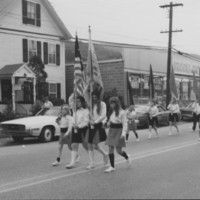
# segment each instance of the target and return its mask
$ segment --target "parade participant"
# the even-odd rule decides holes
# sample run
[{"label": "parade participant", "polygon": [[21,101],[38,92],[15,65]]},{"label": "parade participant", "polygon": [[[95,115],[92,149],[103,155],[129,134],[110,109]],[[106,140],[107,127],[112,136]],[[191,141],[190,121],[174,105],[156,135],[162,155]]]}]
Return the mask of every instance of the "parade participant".
[{"label": "parade participant", "polygon": [[[78,154],[78,148],[80,143],[84,143],[86,139],[86,135],[88,130],[89,120],[89,111],[86,107],[86,103],[84,98],[82,96],[78,96],[76,99],[76,110],[73,114],[73,119],[72,138],[72,144],[71,159],[70,164],[66,165],[66,168],[69,169],[74,168],[76,163],[76,159]],[[85,148],[86,148],[84,145],[82,146]],[[86,150],[88,150],[87,148]]]},{"label": "parade participant", "polygon": [[129,131],[133,131],[135,135],[136,139],[136,141],[139,141],[139,139],[137,131],[136,132],[137,128],[136,123],[137,117],[134,105],[131,105],[129,108],[126,116],[128,120],[128,135],[127,133],[126,138],[127,142],[128,140]]},{"label": "parade participant", "polygon": [[149,106],[147,113],[148,111],[149,117],[148,115],[149,127],[149,134],[148,139],[151,139],[152,135],[151,136],[152,127],[155,131],[157,136],[158,136],[158,132],[157,127],[158,121],[157,116],[159,113],[157,106],[156,106],[154,101],[150,101],[152,102],[148,102],[150,103],[150,108]]},{"label": "parade participant", "polygon": [[42,109],[48,109],[52,107],[53,107],[53,105],[51,101],[50,101],[48,97],[45,97],[44,99],[44,103],[42,107]]},{"label": "parade participant", "polygon": [[106,132],[104,126],[107,120],[106,113],[106,105],[100,98],[100,94],[98,91],[94,91],[92,94],[92,115],[90,121],[89,137],[88,141],[89,145],[89,151],[90,163],[87,167],[87,169],[90,169],[95,167],[94,162],[94,149],[98,151],[98,152],[102,154],[104,163],[106,165],[108,162],[108,155],[105,151],[99,144],[101,142],[105,141],[107,137]]},{"label": "parade participant", "polygon": [[196,129],[196,125],[198,121],[199,123],[200,115],[199,113],[198,115],[198,111],[199,103],[196,101],[198,100],[193,100],[192,103],[187,107],[190,107],[192,109],[193,115],[193,123],[192,130],[195,131]]},{"label": "parade participant", "polygon": [[172,133],[172,125],[174,125],[177,130],[177,133],[179,133],[179,128],[177,124],[179,120],[178,118],[178,114],[180,111],[180,109],[176,99],[174,98],[173,98],[167,108],[167,110],[168,108],[170,112],[169,115],[169,134],[167,135],[171,135]]},{"label": "parade participant", "polygon": [[107,139],[105,144],[109,146],[109,156],[110,164],[111,166],[107,169],[104,171],[107,173],[115,171],[115,163],[114,152],[114,148],[116,148],[117,153],[125,158],[127,162],[127,163],[129,167],[131,163],[130,158],[126,153],[126,152],[121,149],[126,146],[125,143],[125,137],[127,130],[127,122],[126,115],[125,111],[121,108],[120,102],[118,97],[112,97],[109,99],[109,103],[112,110],[112,113],[107,124],[109,126],[109,130]]},{"label": "parade participant", "polygon": [[59,144],[58,151],[58,156],[55,162],[51,164],[53,165],[51,166],[58,166],[60,164],[61,156],[64,144],[67,144],[70,151],[72,150],[71,145],[71,137],[72,125],[73,119],[71,115],[70,108],[68,105],[65,105],[61,107],[61,114],[56,120],[57,123],[59,124],[60,128]]}]

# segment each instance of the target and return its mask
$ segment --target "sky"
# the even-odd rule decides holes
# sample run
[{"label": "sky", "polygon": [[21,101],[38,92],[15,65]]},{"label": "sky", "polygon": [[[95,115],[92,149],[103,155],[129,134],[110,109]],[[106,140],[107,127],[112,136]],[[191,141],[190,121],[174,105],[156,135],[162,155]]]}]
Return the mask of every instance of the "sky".
[{"label": "sky", "polygon": [[159,33],[162,31],[169,31],[169,8],[160,8],[161,5],[167,5],[171,2],[184,4],[181,6],[173,7],[173,30],[183,30],[183,32],[172,33],[172,44],[174,48],[183,52],[196,54],[200,55],[200,0],[178,0],[174,1],[160,0],[49,0],[52,5],[70,33],[74,38],[77,31],[79,38],[85,39],[89,39],[88,28],[91,25],[91,35],[93,40],[138,45],[154,46],[159,47],[168,47],[168,33]]}]

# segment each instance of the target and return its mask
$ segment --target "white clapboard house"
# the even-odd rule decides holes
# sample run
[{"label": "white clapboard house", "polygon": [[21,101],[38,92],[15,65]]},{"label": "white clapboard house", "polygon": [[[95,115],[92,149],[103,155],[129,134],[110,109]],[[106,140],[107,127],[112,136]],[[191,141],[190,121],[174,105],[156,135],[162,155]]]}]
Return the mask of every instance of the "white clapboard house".
[{"label": "white clapboard house", "polygon": [[35,103],[36,99],[35,85],[36,83],[35,74],[28,68],[27,64],[32,55],[40,55],[45,65],[45,70],[48,74],[47,83],[47,95],[55,97],[65,99],[66,95],[65,65],[65,41],[71,38],[71,35],[58,16],[48,0],[0,0],[0,81],[0,113],[6,106],[8,101],[12,101],[13,105],[13,110],[17,113],[22,114],[26,114],[31,106]]}]

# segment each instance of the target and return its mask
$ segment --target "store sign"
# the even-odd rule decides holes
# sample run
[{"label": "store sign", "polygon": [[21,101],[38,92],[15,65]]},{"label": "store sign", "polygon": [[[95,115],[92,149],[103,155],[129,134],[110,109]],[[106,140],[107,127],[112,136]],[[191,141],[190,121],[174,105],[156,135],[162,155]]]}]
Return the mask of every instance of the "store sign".
[{"label": "store sign", "polygon": [[179,74],[188,75],[193,75],[193,71],[197,77],[198,75],[199,77],[199,73],[200,65],[191,64],[187,63],[183,63],[176,61],[172,63],[174,64],[173,65],[175,73]]}]

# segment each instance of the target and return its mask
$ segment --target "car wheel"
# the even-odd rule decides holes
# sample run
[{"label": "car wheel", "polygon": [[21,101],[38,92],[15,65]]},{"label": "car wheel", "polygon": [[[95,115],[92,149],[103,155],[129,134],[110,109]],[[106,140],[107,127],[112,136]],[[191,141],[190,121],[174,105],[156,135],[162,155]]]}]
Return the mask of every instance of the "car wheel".
[{"label": "car wheel", "polygon": [[13,136],[12,137],[15,142],[22,142],[24,138],[25,137],[21,137]]},{"label": "car wheel", "polygon": [[53,140],[53,134],[54,136],[53,129],[49,127],[44,127],[46,128],[43,128],[40,136],[40,140],[43,142],[49,142]]}]

